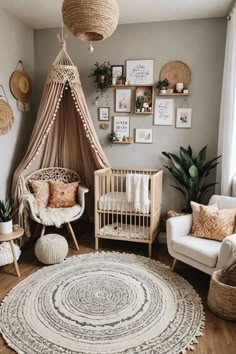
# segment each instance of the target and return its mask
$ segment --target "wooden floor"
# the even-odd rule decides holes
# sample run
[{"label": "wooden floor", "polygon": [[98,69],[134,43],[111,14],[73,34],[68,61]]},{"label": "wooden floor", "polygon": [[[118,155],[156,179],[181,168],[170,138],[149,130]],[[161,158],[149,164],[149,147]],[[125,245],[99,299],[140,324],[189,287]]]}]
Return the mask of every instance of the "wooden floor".
[{"label": "wooden floor", "polygon": [[[199,294],[202,299],[206,314],[206,322],[204,336],[199,338],[199,344],[195,346],[194,354],[236,354],[236,323],[225,321],[212,314],[208,309],[206,304],[208,288],[210,279],[209,276],[193,268],[182,263],[178,262],[176,268],[176,272],[190,282]],[[42,267],[42,266],[35,258],[33,250],[34,246],[34,242],[29,242],[23,249],[22,255],[19,261],[21,275],[20,279],[15,276],[15,270],[13,264],[0,268],[0,301],[17,283]],[[82,223],[74,226],[80,247],[80,252],[70,249],[69,255],[90,253],[94,251],[93,225]],[[110,251],[112,250],[143,255],[147,257],[147,246],[136,243],[125,242],[104,240],[106,241],[101,241],[101,250]],[[171,265],[172,260],[168,253],[165,245],[153,244],[153,258],[166,264]],[[7,347],[0,336],[0,354],[16,353]],[[55,232],[64,234],[73,248],[74,246],[65,230],[60,229]],[[53,231],[53,229],[49,230],[47,228],[47,233]]]}]

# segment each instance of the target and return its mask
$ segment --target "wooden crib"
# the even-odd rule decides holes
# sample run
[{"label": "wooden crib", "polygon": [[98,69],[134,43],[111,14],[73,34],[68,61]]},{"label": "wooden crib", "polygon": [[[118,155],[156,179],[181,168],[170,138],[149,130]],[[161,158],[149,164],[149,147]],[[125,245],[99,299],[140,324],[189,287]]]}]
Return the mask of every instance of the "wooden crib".
[{"label": "wooden crib", "polygon": [[[148,244],[148,252],[150,258],[152,253],[152,244],[159,232],[162,202],[162,189],[163,171],[154,169],[144,169],[146,170],[134,169],[107,168],[95,171],[95,247],[97,251],[99,247],[99,239],[109,239],[144,243]],[[144,174],[149,176],[149,206],[147,212],[136,212],[127,200],[126,193],[126,178],[127,174]]]}]

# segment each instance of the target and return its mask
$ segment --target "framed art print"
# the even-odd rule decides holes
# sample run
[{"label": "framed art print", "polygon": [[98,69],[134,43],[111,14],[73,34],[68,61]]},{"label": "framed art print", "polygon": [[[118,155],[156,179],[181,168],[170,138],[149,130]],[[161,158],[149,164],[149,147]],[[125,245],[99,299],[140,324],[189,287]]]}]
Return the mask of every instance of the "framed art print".
[{"label": "framed art print", "polygon": [[152,59],[138,59],[136,60],[126,60],[126,80],[128,84],[137,85],[153,85],[154,81],[154,60]]},{"label": "framed art print", "polygon": [[131,111],[131,89],[121,88],[123,89],[116,89],[115,94],[115,112],[120,113],[130,113]]},{"label": "framed art print", "polygon": [[139,143],[152,144],[152,129],[135,129],[135,143]]},{"label": "framed art print", "polygon": [[111,66],[112,74],[112,78],[116,78],[117,79],[121,76],[123,76],[124,72],[124,66],[122,65],[113,65]]},{"label": "framed art print", "polygon": [[129,117],[127,116],[122,117],[118,116],[114,116],[113,121],[113,131],[116,135],[119,140],[121,140],[124,138],[129,138],[130,132]]},{"label": "framed art print", "polygon": [[108,107],[99,107],[98,110],[98,120],[101,121],[110,121],[110,108]]},{"label": "framed art print", "polygon": [[191,128],[192,126],[192,108],[179,108],[177,109],[176,124],[176,128]]},{"label": "framed art print", "polygon": [[155,105],[154,125],[158,125],[169,126],[173,125],[174,115],[174,99],[162,99],[156,98]]}]

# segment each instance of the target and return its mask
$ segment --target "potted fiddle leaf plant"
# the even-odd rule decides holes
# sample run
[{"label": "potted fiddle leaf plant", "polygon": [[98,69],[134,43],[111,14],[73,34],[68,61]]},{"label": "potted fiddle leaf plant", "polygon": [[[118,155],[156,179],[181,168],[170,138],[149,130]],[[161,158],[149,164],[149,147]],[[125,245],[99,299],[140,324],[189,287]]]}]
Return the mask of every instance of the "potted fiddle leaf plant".
[{"label": "potted fiddle leaf plant", "polygon": [[193,156],[192,150],[190,146],[186,149],[180,146],[180,155],[178,156],[172,153],[162,152],[162,154],[170,160],[171,166],[164,166],[172,175],[177,185],[172,185],[172,187],[179,191],[184,198],[185,202],[185,207],[184,212],[191,213],[192,211],[190,202],[193,201],[204,204],[207,193],[218,183],[207,183],[208,176],[216,167],[219,163],[218,159],[222,156],[215,157],[207,162],[206,160],[207,146],[203,147],[197,155]]},{"label": "potted fiddle leaf plant", "polygon": [[3,200],[0,200],[0,234],[6,235],[4,234],[10,234],[12,231],[13,224],[12,221],[14,215],[16,211],[14,213],[13,208],[13,204],[11,199],[7,199]]},{"label": "potted fiddle leaf plant", "polygon": [[92,69],[91,74],[88,76],[91,77],[94,79],[94,83],[96,88],[96,92],[100,92],[102,96],[111,86],[112,84],[112,71],[111,66],[109,62],[104,62],[101,64],[100,65],[97,61],[94,65],[96,69]]}]

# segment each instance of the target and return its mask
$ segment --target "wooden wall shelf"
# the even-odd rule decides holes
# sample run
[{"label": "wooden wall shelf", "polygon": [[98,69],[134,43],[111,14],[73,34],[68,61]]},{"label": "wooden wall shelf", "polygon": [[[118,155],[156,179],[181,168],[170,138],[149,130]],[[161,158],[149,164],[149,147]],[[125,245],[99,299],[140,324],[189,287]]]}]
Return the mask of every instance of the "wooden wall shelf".
[{"label": "wooden wall shelf", "polygon": [[177,93],[167,94],[169,93],[165,94],[159,93],[158,96],[185,96],[185,97],[190,95],[188,94],[181,93]]},{"label": "wooden wall shelf", "polygon": [[151,115],[154,113],[152,112],[136,112],[135,110],[134,114],[137,115]]},{"label": "wooden wall shelf", "polygon": [[132,141],[127,141],[129,142],[125,141],[114,141],[111,143],[116,144],[131,144],[134,142]]}]

